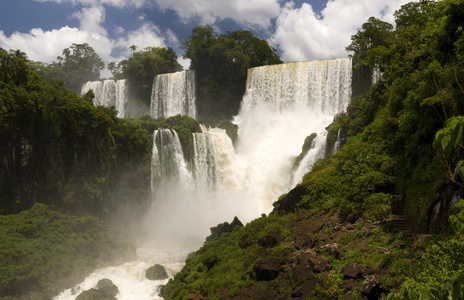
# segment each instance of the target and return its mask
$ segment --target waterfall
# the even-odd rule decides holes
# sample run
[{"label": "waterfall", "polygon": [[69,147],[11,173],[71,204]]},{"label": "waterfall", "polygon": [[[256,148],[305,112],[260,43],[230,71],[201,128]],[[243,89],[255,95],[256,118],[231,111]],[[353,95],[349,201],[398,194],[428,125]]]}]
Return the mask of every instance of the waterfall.
[{"label": "waterfall", "polygon": [[341,135],[341,129],[339,129],[337,133],[337,138],[334,144],[334,147],[332,152],[333,154],[337,153],[340,149],[342,144]]},{"label": "waterfall", "polygon": [[[158,250],[159,246],[170,247],[180,246],[197,248],[209,233],[209,228],[225,221],[231,221],[235,215],[244,223],[272,210],[272,204],[283,193],[294,187],[317,159],[324,156],[327,133],[325,129],[333,120],[334,115],[346,110],[351,96],[351,59],[334,59],[319,61],[298,62],[249,69],[246,90],[239,113],[233,120],[239,127],[238,138],[235,148],[224,130],[201,125],[201,132],[193,134],[193,161],[186,163],[177,133],[170,129],[158,129],[153,134],[153,145],[151,166],[152,206],[142,221],[147,234],[144,243],[155,249],[154,256],[165,250]],[[194,84],[193,73],[180,72],[173,74],[165,74],[155,79],[152,97],[152,117],[167,116],[168,112],[175,114],[190,114],[194,105],[190,106],[194,92],[185,92],[186,86]],[[93,278],[109,277],[120,289],[119,299],[158,299],[153,291],[156,286],[166,282],[151,282],[147,291],[137,288],[137,292],[144,295],[139,297],[134,290],[140,283],[147,283],[142,273],[148,266],[147,257],[139,256],[138,261],[113,269],[102,269],[89,276],[81,285],[88,289],[98,282]],[[313,133],[318,133],[313,145],[297,167],[293,169],[295,158],[299,155],[305,138]],[[170,275],[178,271],[186,254],[180,259],[175,248],[167,248],[171,258],[166,261]],[[66,290],[60,299],[72,299],[71,290]],[[125,275],[129,269],[135,276]]]},{"label": "waterfall", "polygon": [[192,183],[192,178],[187,168],[187,165],[184,159],[182,148],[179,138],[175,130],[167,129],[159,129],[154,131],[153,135],[154,137],[151,165],[151,183],[152,197],[160,197],[155,194],[159,191],[164,191],[171,187],[165,185],[172,181],[180,182],[185,187],[190,187]]},{"label": "waterfall", "polygon": [[227,135],[224,129],[216,128],[208,128],[201,124],[202,133],[193,133],[194,141],[194,155],[195,175],[197,186],[201,188],[210,188],[214,189],[219,188],[224,188],[227,186],[233,186],[233,180],[229,175],[234,174],[229,170],[232,168],[235,161],[233,144],[231,140]]},{"label": "waterfall", "polygon": [[[245,155],[249,164],[248,181],[253,189],[256,196],[269,205],[282,193],[293,187],[309,169],[315,160],[323,156],[326,132],[325,128],[332,122],[334,115],[346,110],[351,97],[351,58],[298,62],[253,68],[248,70],[248,74],[246,91],[239,115],[234,118],[240,129],[237,147],[238,156]],[[307,153],[296,170],[291,170],[292,162],[299,153],[304,140],[310,133],[317,133],[317,147]],[[292,172],[294,176],[288,185],[283,184]]]},{"label": "waterfall", "polygon": [[346,109],[351,97],[351,59],[345,58],[343,59],[336,59],[312,61],[296,62],[278,65],[266,66],[249,69],[247,82],[246,93],[242,105],[242,110],[247,110],[259,105],[266,105],[271,111],[280,112],[289,111],[302,108],[304,109],[308,108],[319,114],[333,115]]},{"label": "waterfall", "polygon": [[124,78],[123,80],[117,80],[89,81],[83,84],[81,91],[81,95],[83,95],[92,89],[95,95],[93,102],[95,106],[101,105],[107,107],[115,106],[115,107],[118,112],[117,116],[121,118],[125,117],[125,106],[128,100],[128,93],[127,82]]},{"label": "waterfall", "polygon": [[290,178],[290,187],[297,185],[304,175],[309,171],[311,167],[319,158],[323,158],[325,156],[326,142],[327,132],[322,132],[322,134],[318,135],[313,141],[311,148],[308,152],[296,167],[293,171]]},{"label": "waterfall", "polygon": [[182,115],[187,115],[193,118],[196,118],[196,107],[195,84],[195,72],[188,70],[179,72],[166,74],[161,74],[156,76],[153,83],[151,99],[151,105],[150,112],[152,117],[157,118],[161,117],[165,118],[179,114]]}]

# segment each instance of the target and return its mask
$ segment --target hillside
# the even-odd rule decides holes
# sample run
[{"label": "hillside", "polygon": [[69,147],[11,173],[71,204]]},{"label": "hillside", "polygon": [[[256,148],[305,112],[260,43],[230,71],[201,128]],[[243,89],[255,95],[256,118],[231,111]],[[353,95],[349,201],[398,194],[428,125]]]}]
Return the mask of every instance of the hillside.
[{"label": "hillside", "polygon": [[[409,3],[395,13],[396,27],[371,17],[353,38],[347,50],[353,51],[353,89],[355,96],[348,108],[329,128],[328,140],[333,144],[339,131],[346,142],[339,152],[316,163],[299,186],[276,201],[274,212],[242,227],[238,226],[218,238],[207,241],[201,249],[191,254],[183,270],[168,283],[165,294],[167,299],[242,299],[295,298],[358,299],[364,297],[375,299],[387,296],[391,299],[423,299],[462,298],[463,279],[461,272],[463,263],[458,254],[462,249],[462,204],[455,206],[463,194],[463,136],[464,78],[463,35],[464,5],[462,1],[423,1]],[[391,205],[392,199],[400,199],[401,211]],[[373,81],[373,85],[368,90],[365,84]],[[399,222],[398,218],[407,221],[406,225]]]}]

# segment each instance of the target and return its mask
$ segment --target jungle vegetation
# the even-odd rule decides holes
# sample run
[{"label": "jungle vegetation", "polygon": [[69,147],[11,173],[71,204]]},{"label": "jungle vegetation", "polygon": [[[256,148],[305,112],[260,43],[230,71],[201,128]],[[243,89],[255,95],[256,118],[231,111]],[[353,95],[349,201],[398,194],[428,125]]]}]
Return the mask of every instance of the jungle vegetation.
[{"label": "jungle vegetation", "polygon": [[[342,246],[368,238],[371,246],[386,248],[390,254],[375,252],[362,257],[354,250],[341,258],[328,257],[335,269],[318,279],[323,283],[314,292],[314,297],[341,298],[346,280],[337,270],[351,263],[374,264],[387,270],[380,279],[382,290],[392,299],[442,299],[463,297],[463,204],[454,205],[463,195],[464,177],[463,157],[464,105],[464,4],[462,0],[410,2],[395,13],[395,26],[374,18],[368,19],[346,48],[353,55],[354,96],[347,110],[329,128],[328,142],[334,142],[338,131],[347,138],[339,152],[317,162],[298,187],[304,193],[288,208],[283,209],[284,194],[276,204],[273,213],[211,239],[198,251],[192,254],[185,267],[166,287],[167,298],[181,298],[190,293],[215,298],[217,290],[227,290],[227,295],[232,297],[253,286],[263,290],[300,288],[305,281],[292,282],[292,276],[281,278],[275,286],[257,283],[254,266],[262,252],[268,257],[298,253],[293,240],[295,230],[306,216],[335,215],[345,222],[359,224],[352,234],[337,238]],[[56,253],[60,273],[75,278],[88,270],[84,268],[98,261],[103,265],[112,261],[99,261],[114,243],[104,225],[118,207],[128,206],[142,212],[148,206],[150,161],[154,129],[165,127],[182,131],[184,154],[189,152],[189,133],[199,130],[197,121],[181,116],[157,120],[147,116],[136,119],[118,119],[114,109],[92,105],[93,92],[78,96],[82,82],[97,79],[102,66],[101,60],[89,45],[72,44],[51,66],[29,61],[23,52],[0,50],[0,210],[2,225],[0,253],[12,252],[1,256],[8,262],[1,278],[0,297],[44,297],[54,278],[50,273],[45,253]],[[197,75],[200,117],[219,123],[213,115],[223,115],[226,119],[237,113],[245,86],[246,70],[255,66],[281,63],[276,50],[246,30],[217,35],[211,26],[198,26],[183,45]],[[173,49],[148,48],[137,52],[133,46],[133,57],[109,67],[115,77],[137,81],[140,100],[146,98],[155,74],[180,70]],[[402,197],[411,232],[436,234],[418,257],[412,246],[414,240],[388,231],[391,194]],[[68,250],[76,246],[64,236],[81,234],[92,240],[109,241],[95,246],[100,254],[86,259],[81,256],[83,269],[73,270],[69,256],[81,255]],[[367,236],[364,225],[387,221],[386,231]],[[335,233],[335,225],[320,225],[326,231],[307,237],[322,240],[321,234]],[[54,241],[57,249],[46,249],[41,239]],[[276,244],[268,245],[266,237],[277,232]],[[25,296],[18,291],[27,283],[33,283]]]}]

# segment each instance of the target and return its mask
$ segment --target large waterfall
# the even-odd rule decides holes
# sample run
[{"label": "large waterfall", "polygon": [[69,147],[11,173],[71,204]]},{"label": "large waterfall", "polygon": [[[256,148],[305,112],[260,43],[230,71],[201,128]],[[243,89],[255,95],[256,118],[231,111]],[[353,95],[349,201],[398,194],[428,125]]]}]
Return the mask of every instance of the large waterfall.
[{"label": "large waterfall", "polygon": [[[239,127],[238,140],[235,147],[223,129],[202,127],[202,132],[193,134],[194,159],[190,163],[177,161],[183,159],[179,142],[172,139],[176,135],[166,128],[161,133],[166,132],[170,138],[165,138],[166,142],[159,143],[159,133],[154,133],[153,164],[157,169],[153,186],[167,186],[169,190],[154,187],[156,214],[160,212],[160,206],[166,206],[165,200],[168,194],[170,207],[175,201],[177,207],[185,208],[187,214],[168,227],[186,226],[178,232],[193,234],[190,230],[192,221],[197,224],[195,229],[201,236],[207,234],[209,227],[237,216],[246,222],[261,214],[270,212],[273,202],[281,195],[297,184],[315,161],[325,155],[325,146],[326,128],[333,120],[335,115],[345,110],[351,97],[351,59],[334,59],[330,60],[299,62],[254,68],[249,70],[246,91],[239,114],[233,120]],[[300,153],[305,138],[313,133],[317,134],[314,144],[297,166],[293,166],[295,159]],[[164,147],[170,150],[163,154],[158,151]],[[170,161],[163,162],[163,155]],[[173,178],[172,173],[179,174]],[[175,212],[182,214],[181,209]],[[194,221],[189,218],[195,216]]]},{"label": "large waterfall", "polygon": [[99,105],[107,107],[114,106],[118,112],[117,116],[121,118],[125,117],[125,107],[128,100],[128,91],[127,82],[125,79],[121,80],[111,80],[96,81],[89,81],[83,84],[81,91],[81,95],[83,95],[92,89],[95,95],[93,102],[95,106]]},{"label": "large waterfall", "polygon": [[[224,130],[202,126],[202,132],[193,134],[193,160],[186,162],[177,133],[170,129],[155,130],[152,157],[152,182],[153,204],[144,221],[149,235],[143,247],[138,247],[138,260],[119,267],[100,269],[88,277],[79,287],[87,289],[95,285],[99,278],[109,278],[120,288],[118,299],[159,299],[155,291],[157,286],[167,281],[147,282],[142,271],[155,262],[164,264],[171,276],[180,269],[186,252],[172,247],[179,246],[184,249],[199,247],[209,233],[209,228],[225,221],[231,221],[235,215],[244,223],[272,210],[272,202],[299,182],[317,158],[324,156],[326,132],[325,128],[333,121],[334,115],[346,110],[351,96],[351,59],[334,59],[318,61],[300,62],[254,68],[249,70],[246,90],[240,111],[233,121],[239,126],[238,139],[234,146]],[[184,92],[172,92],[174,76],[187,77],[186,72],[157,78],[153,89],[152,112],[164,114],[171,109],[170,104],[186,109],[186,102],[178,101],[177,95],[184,93],[185,82],[176,86]],[[294,166],[296,157],[300,154],[305,138],[313,133],[318,134],[309,150],[298,166]],[[70,289],[56,299],[75,299]]]},{"label": "large waterfall", "polygon": [[179,114],[182,115],[187,115],[193,118],[196,118],[196,107],[195,84],[195,72],[188,70],[179,72],[166,74],[161,74],[156,76],[153,83],[150,112],[152,117],[157,118],[161,117],[165,118]]}]

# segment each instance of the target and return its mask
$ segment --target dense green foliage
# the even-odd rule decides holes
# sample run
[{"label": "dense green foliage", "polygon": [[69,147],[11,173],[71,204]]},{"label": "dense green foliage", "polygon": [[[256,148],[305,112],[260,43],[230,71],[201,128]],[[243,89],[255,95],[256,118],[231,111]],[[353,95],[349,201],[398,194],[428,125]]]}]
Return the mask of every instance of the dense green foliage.
[{"label": "dense green foliage", "polygon": [[[361,287],[362,279],[351,287],[349,291],[344,288],[352,279],[343,276],[342,270],[348,266],[357,266],[369,269],[370,274],[375,274],[379,279],[380,291],[385,292],[400,284],[411,268],[411,259],[417,254],[404,244],[404,236],[391,233],[388,226],[376,227],[368,222],[358,222],[347,229],[336,224],[337,217],[324,214],[313,215],[307,212],[294,214],[271,214],[252,221],[244,227],[236,227],[233,232],[225,233],[214,239],[209,238],[199,250],[189,255],[185,267],[168,282],[164,295],[166,299],[184,299],[190,294],[211,299],[232,299],[237,296],[242,299],[286,299],[290,296],[304,295],[303,299],[342,299],[346,294],[358,299],[362,298]],[[263,262],[269,262],[273,271],[277,273],[273,279],[260,278],[257,268]],[[307,257],[317,259],[326,266],[314,265],[310,262],[304,263]],[[333,252],[327,251],[334,242],[337,246],[337,250]],[[280,269],[274,266],[283,265]]]},{"label": "dense green foliage", "polygon": [[134,209],[144,209],[150,202],[150,168],[151,150],[153,143],[153,131],[160,127],[177,129],[186,157],[193,155],[192,132],[199,132],[198,122],[185,116],[177,116],[162,120],[155,120],[148,116],[137,120],[116,118],[115,108],[94,107],[92,103],[93,93],[89,93],[80,98],[76,94],[62,86],[62,81],[45,82],[29,66],[29,62],[24,54],[19,51],[9,53],[0,49],[0,137],[5,142],[0,145],[0,155],[2,162],[0,169],[0,213],[4,214],[17,212],[29,208],[36,202],[45,203],[54,208],[69,212],[105,215],[121,206],[130,206]]},{"label": "dense green foliage", "polygon": [[[384,155],[389,169],[379,170],[386,175],[393,176],[391,180],[396,186],[396,192],[405,196],[407,213],[417,228],[425,226],[424,220],[432,203],[450,198],[452,194],[460,188],[447,180],[447,169],[440,154],[433,149],[432,144],[436,132],[444,126],[448,118],[461,115],[464,104],[464,92],[461,83],[464,77],[463,68],[464,60],[460,54],[464,38],[459,28],[459,22],[453,24],[448,21],[459,15],[459,7],[463,6],[462,1],[423,1],[408,3],[395,13],[397,29],[388,33],[382,44],[365,51],[356,45],[362,43],[358,39],[369,32],[369,26],[363,26],[365,33],[359,33],[353,37],[353,42],[348,48],[355,51],[353,61],[370,67],[381,66],[382,75],[379,81],[365,95],[354,98],[345,114],[332,126],[348,137],[348,145],[356,141],[365,143],[369,150],[363,160],[369,159],[376,155]],[[455,153],[456,157],[451,158],[456,164],[459,160],[460,153]],[[373,164],[371,170],[379,171]],[[371,18],[368,23],[373,23]],[[448,43],[451,38],[453,43]]]},{"label": "dense green foliage", "polygon": [[420,299],[464,299],[464,273],[463,275],[464,262],[462,255],[464,248],[464,203],[462,200],[456,207],[458,214],[450,216],[450,221],[452,233],[448,235],[446,239],[438,237],[427,247],[425,255],[421,260],[418,268],[412,277],[407,279],[398,291],[389,295],[389,299],[401,299],[405,300]]},{"label": "dense green foliage", "polygon": [[255,37],[251,32],[239,30],[218,35],[210,25],[194,27],[190,38],[182,44],[185,50],[184,57],[191,60],[191,69],[196,71],[198,91],[197,102],[197,107],[200,117],[204,119],[222,113],[228,118],[237,114],[242,96],[245,90],[247,69],[259,66],[283,63],[278,56],[277,51],[268,45],[267,41]]},{"label": "dense green foliage", "polygon": [[64,215],[51,210],[43,204],[35,204],[31,209],[16,215],[0,216],[0,299],[12,299],[13,295],[19,299],[48,299],[57,294],[64,288],[75,284],[81,280],[91,271],[98,267],[114,264],[118,264],[131,259],[135,259],[135,248],[129,244],[114,241],[111,237],[109,231],[102,222],[92,217],[73,217]]},{"label": "dense green foliage", "polygon": [[136,47],[131,49],[133,50],[133,57],[121,61],[117,63],[113,62],[109,63],[108,67],[115,79],[128,78],[130,90],[130,97],[132,101],[143,103],[149,107],[151,97],[153,81],[157,74],[172,73],[182,70],[182,66],[177,61],[177,56],[172,48],[147,47],[142,51],[135,52]]},{"label": "dense green foliage", "polygon": [[66,48],[62,51],[63,57],[59,56],[57,58],[58,61],[51,64],[34,63],[33,66],[39,74],[49,79],[58,79],[64,81],[64,86],[79,94],[80,94],[83,83],[90,81],[98,80],[100,77],[100,71],[104,69],[105,64],[91,46],[86,43],[82,44],[77,44],[73,43],[69,48]]},{"label": "dense green foliage", "polygon": [[[182,298],[188,291],[202,296],[224,298],[247,294],[255,286],[261,286],[263,295],[272,290],[283,297],[285,288],[295,291],[299,283],[289,272],[270,281],[259,281],[255,266],[260,255],[275,259],[289,252],[300,255],[294,248],[298,240],[285,240],[294,233],[290,227],[292,215],[281,207],[290,197],[300,213],[318,214],[324,212],[336,213],[343,220],[368,224],[369,220],[383,220],[390,215],[392,194],[397,194],[403,199],[410,229],[416,232],[442,232],[427,246],[423,257],[418,253],[401,251],[408,256],[398,259],[400,254],[391,252],[391,239],[379,238],[374,245],[389,250],[389,254],[371,254],[366,257],[380,261],[380,267],[389,269],[378,278],[382,292],[390,294],[390,299],[459,299],[463,297],[462,250],[463,204],[456,205],[458,213],[449,217],[456,200],[463,197],[463,160],[464,54],[464,2],[460,0],[410,2],[395,13],[396,27],[371,17],[354,37],[346,50],[353,51],[353,78],[370,83],[373,71],[380,70],[380,76],[373,86],[361,86],[354,80],[354,97],[346,111],[329,128],[329,140],[333,143],[339,130],[348,142],[337,153],[317,162],[295,191],[281,197],[274,206],[281,216],[274,215],[254,221],[243,228],[206,244],[188,259],[185,268],[166,287],[168,298]],[[334,268],[331,274],[317,277],[326,281],[312,297],[342,299],[346,282],[337,267],[360,259],[361,250],[345,252],[341,262],[325,255]],[[281,239],[274,247],[261,248],[254,242],[273,231],[266,228],[273,225]],[[336,240],[341,246],[357,239],[356,235],[346,235]],[[251,236],[250,245],[241,248],[247,234]],[[414,249],[425,247],[418,236]],[[207,28],[202,28],[205,37],[213,32]],[[352,297],[359,298],[366,294],[354,293]],[[201,41],[214,40],[214,35]],[[446,223],[450,225],[451,233],[447,231]],[[287,265],[295,266],[295,260]],[[412,242],[404,239],[405,245]]]}]

